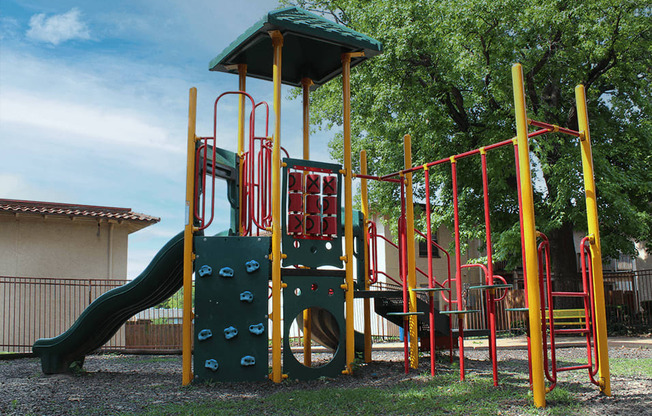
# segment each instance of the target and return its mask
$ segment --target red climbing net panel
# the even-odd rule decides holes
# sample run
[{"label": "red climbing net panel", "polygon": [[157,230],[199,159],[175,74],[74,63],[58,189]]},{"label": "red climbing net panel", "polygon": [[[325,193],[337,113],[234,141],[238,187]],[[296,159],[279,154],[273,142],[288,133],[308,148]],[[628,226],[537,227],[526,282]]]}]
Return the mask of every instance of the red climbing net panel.
[{"label": "red climbing net panel", "polygon": [[287,212],[286,233],[296,239],[306,239],[329,240],[336,238],[340,233],[338,227],[338,217],[340,205],[338,187],[338,177],[332,170],[313,166],[307,166],[293,165],[289,170],[287,176]]}]

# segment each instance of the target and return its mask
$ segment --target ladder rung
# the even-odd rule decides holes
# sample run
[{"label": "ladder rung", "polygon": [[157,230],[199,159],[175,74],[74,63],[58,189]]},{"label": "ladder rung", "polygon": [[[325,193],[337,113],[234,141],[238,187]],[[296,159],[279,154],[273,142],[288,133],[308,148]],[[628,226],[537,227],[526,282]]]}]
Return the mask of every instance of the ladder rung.
[{"label": "ladder rung", "polygon": [[585,334],[590,331],[590,329],[584,328],[582,329],[554,329],[554,333],[557,334]]},{"label": "ladder rung", "polygon": [[588,297],[589,295],[588,293],[580,292],[552,292],[552,296],[561,297]]},{"label": "ladder rung", "polygon": [[569,371],[585,369],[591,369],[591,366],[587,364],[583,365],[574,366],[564,367],[559,367],[555,370],[558,372],[565,371]]}]

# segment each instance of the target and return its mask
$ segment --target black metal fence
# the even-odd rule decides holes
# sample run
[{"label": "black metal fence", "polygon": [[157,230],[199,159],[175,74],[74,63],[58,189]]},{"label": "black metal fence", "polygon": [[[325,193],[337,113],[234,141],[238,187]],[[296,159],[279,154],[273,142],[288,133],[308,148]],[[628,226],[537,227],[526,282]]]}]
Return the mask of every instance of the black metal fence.
[{"label": "black metal fence", "polygon": [[[38,339],[55,337],[67,330],[87,307],[97,298],[107,291],[125,284],[126,280],[11,277],[0,276],[0,353],[31,353],[32,344]],[[150,351],[181,351],[181,310],[177,308],[158,308],[154,307],[139,313],[130,319],[100,350],[105,351],[145,350]],[[171,305],[180,304],[181,293],[177,293],[168,301]]]},{"label": "black metal fence", "polygon": [[[31,353],[32,344],[38,339],[55,337],[67,330],[90,304],[102,294],[114,288],[126,284],[125,280],[10,277],[0,276],[0,353]],[[99,350],[105,351],[150,352],[159,353],[182,352],[182,326],[183,288],[164,303],[140,312],[128,320],[112,338]],[[373,314],[371,322],[373,336],[382,338],[398,337],[398,327]],[[363,314],[363,302],[360,298],[355,305],[355,328],[361,331],[364,325]],[[294,322],[290,329],[289,337],[299,337],[301,329]]]},{"label": "black metal fence", "polygon": [[[30,353],[33,342],[39,338],[56,336],[68,329],[88,305],[106,291],[126,283],[120,280],[0,277],[0,353]],[[604,273],[605,300],[609,334],[614,335],[652,331],[652,269],[632,272]],[[105,351],[181,351],[181,298],[176,301],[172,300],[166,308],[154,308],[141,312],[128,321],[109,342],[101,348]],[[506,312],[504,308],[516,308],[524,306],[524,294],[522,289],[509,290],[505,299],[497,304],[497,329],[504,331],[523,326],[527,316],[523,313]],[[373,325],[373,335],[385,337],[396,333],[397,328],[381,319]],[[486,320],[482,314],[468,318],[466,328],[486,329]],[[479,297],[466,306],[483,310],[483,301]],[[356,321],[356,328],[361,329],[361,323]],[[176,297],[183,296],[177,292]]]},{"label": "black metal fence", "polygon": [[[87,279],[37,278],[27,277],[0,277],[0,312],[2,317],[0,321],[0,351],[7,353],[30,353],[33,342],[39,338],[48,338],[56,336],[69,328],[88,305],[106,291],[125,284],[124,280]],[[103,348],[110,349],[124,346],[124,332],[122,328]]]},{"label": "black metal fence", "polygon": [[649,332],[652,328],[652,270],[642,270],[640,271],[613,273],[604,274],[605,301],[608,327],[608,331],[613,334],[637,332]]}]

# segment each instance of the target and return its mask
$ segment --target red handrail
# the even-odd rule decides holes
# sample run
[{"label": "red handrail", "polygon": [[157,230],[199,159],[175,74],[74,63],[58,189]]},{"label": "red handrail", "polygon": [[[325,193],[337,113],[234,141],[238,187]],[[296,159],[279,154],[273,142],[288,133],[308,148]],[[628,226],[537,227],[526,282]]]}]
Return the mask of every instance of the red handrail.
[{"label": "red handrail", "polygon": [[[581,253],[582,270],[583,286],[585,290],[588,289],[589,294],[589,298],[585,300],[585,315],[591,317],[591,323],[594,355],[595,361],[595,368],[591,368],[591,340],[587,331],[587,351],[589,370],[588,368],[589,376],[593,384],[599,385],[599,381],[594,378],[599,369],[599,357],[596,343],[597,337],[597,330],[593,281],[592,258],[590,238],[587,236],[582,239],[581,244],[582,248]],[[588,330],[588,318],[586,324]]]},{"label": "red handrail", "polygon": [[[431,245],[435,247],[439,250],[444,252],[447,258],[448,276],[449,280],[451,275],[450,258],[450,253],[435,241],[431,237]],[[413,230],[428,241],[427,235],[417,229]],[[445,287],[443,285],[436,281],[436,278],[433,279],[433,284],[438,285],[441,287]],[[421,272],[425,277],[427,274],[417,268],[417,270]],[[431,258],[429,260],[430,264],[433,262]],[[429,257],[432,257],[431,254]]]},{"label": "red handrail", "polygon": [[[383,235],[377,233],[377,225],[372,221],[368,221],[368,244],[369,252],[368,256],[370,260],[369,265],[370,284],[374,284],[378,282],[378,274],[382,274],[397,284],[402,285],[400,282],[386,273],[378,270],[378,260],[377,240],[382,240],[398,250],[399,246]],[[435,246],[446,254],[448,262],[448,275],[450,278],[450,254],[438,244],[432,240],[432,245]],[[438,282],[434,278],[433,284],[439,287],[448,289],[450,292],[450,287],[446,288],[442,283]],[[428,277],[428,274],[418,267],[415,267],[416,271],[425,277]],[[423,236],[424,234],[416,228],[415,232]],[[445,302],[449,302],[447,298]]]},{"label": "red handrail", "polygon": [[[249,216],[256,227],[256,234],[259,235],[260,229],[264,230],[271,225],[271,148],[266,147],[265,143],[269,141],[269,106],[267,102],[263,101],[256,104],[251,112],[255,112],[260,106],[264,106],[265,110],[265,122],[264,124],[265,132],[263,136],[256,135],[254,129],[253,140],[249,149],[245,154],[245,164],[250,165],[247,170],[251,172],[251,178],[247,178],[247,181],[251,181],[251,188],[249,206]],[[256,171],[257,177],[253,176],[254,155],[256,155],[257,168]],[[256,142],[260,144],[256,153]]]},{"label": "red handrail", "polygon": [[[198,161],[203,155],[203,164],[196,163],[195,174],[195,188],[194,192],[195,200],[195,210],[194,214],[199,223],[198,230],[202,230],[208,228],[214,220],[215,208],[215,199],[214,195],[216,174],[215,169],[212,169],[211,180],[211,195],[210,217],[206,219],[206,205],[207,199],[206,176],[208,153],[208,147],[212,141],[212,160],[215,161],[216,157],[216,143],[218,123],[217,111],[219,102],[224,96],[231,95],[238,95],[246,97],[251,101],[252,109],[255,107],[255,101],[251,95],[243,91],[228,91],[218,96],[214,103],[213,132],[213,137],[208,137],[200,138],[200,144],[195,155]],[[249,122],[249,143],[250,149],[253,145],[253,138],[255,122],[255,112],[252,110]],[[246,225],[243,220],[242,210],[240,222],[242,228],[247,229]],[[246,204],[246,198],[242,198],[241,204]],[[205,172],[202,178],[199,177],[201,172]],[[246,194],[246,185],[243,191]],[[246,168],[242,170],[246,173]],[[245,207],[241,206],[241,210]],[[252,172],[249,172],[250,177]],[[201,187],[201,192],[198,191]]]}]

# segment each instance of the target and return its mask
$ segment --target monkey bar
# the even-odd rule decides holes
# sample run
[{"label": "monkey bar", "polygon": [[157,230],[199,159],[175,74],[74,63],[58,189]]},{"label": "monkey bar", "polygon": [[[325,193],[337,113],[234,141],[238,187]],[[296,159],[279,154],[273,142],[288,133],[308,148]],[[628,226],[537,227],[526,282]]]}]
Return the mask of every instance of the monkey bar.
[{"label": "monkey bar", "polygon": [[[430,168],[450,162],[451,170],[453,201],[455,248],[455,278],[451,279],[450,272],[447,280],[440,284],[434,278],[432,268],[432,245],[428,243],[428,290],[430,297],[432,311],[430,315],[431,331],[430,335],[431,348],[434,348],[434,307],[432,303],[434,292],[448,284],[450,290],[452,281],[455,280],[455,300],[442,293],[444,301],[458,308],[440,312],[458,318],[458,344],[460,359],[460,379],[464,380],[465,373],[464,360],[464,315],[479,312],[475,310],[466,310],[463,302],[462,287],[462,269],[472,267],[480,267],[484,273],[484,284],[472,288],[487,291],[487,308],[490,333],[490,350],[493,368],[494,384],[497,385],[497,361],[495,331],[495,302],[501,300],[505,297],[495,298],[495,290],[509,288],[502,277],[494,275],[493,266],[488,183],[486,155],[488,151],[511,145],[515,148],[517,187],[520,195],[520,182],[518,166],[518,147],[515,139],[509,139],[418,166],[410,167],[384,176],[362,175],[355,175],[359,178],[399,183],[401,187],[401,215],[399,219],[399,245],[399,268],[404,294],[405,317],[413,316],[407,314],[415,311],[408,308],[407,293],[421,291],[406,283],[410,265],[406,262],[408,239],[405,230],[414,224],[407,224],[406,177],[420,171],[424,172],[426,199],[425,207],[426,211],[426,241],[432,241],[430,182]],[[476,155],[480,155],[482,176],[486,242],[487,248],[487,266],[473,264],[461,265],[461,247],[459,227],[459,205],[457,167],[458,160],[470,157]],[[435,373],[434,350],[431,350],[431,374]],[[406,146],[408,146],[409,136],[406,136]],[[502,281],[496,284],[495,279]],[[408,359],[406,354],[406,369]],[[420,272],[414,265],[415,271]],[[536,132],[532,134],[543,134]]]},{"label": "monkey bar", "polygon": [[[413,229],[413,220],[410,216],[412,174],[423,170],[426,196],[427,241],[431,241],[430,168],[450,162],[451,170],[455,248],[455,263],[456,299],[449,299],[442,293],[443,300],[456,304],[457,309],[443,312],[458,317],[458,341],[460,352],[460,379],[464,380],[464,315],[475,311],[464,310],[461,283],[462,268],[479,267],[484,272],[485,283],[471,288],[487,291],[487,307],[490,330],[490,349],[495,386],[497,384],[495,335],[495,302],[503,299],[505,295],[497,298],[494,291],[508,287],[503,278],[494,274],[486,155],[488,151],[512,144],[514,149],[524,274],[524,280],[527,288],[525,300],[529,318],[528,350],[531,382],[536,406],[545,406],[544,372],[552,384],[548,391],[555,387],[557,371],[588,369],[591,381],[598,385],[605,394],[610,394],[600,247],[592,163],[584,89],[581,85],[576,88],[576,97],[580,130],[577,131],[530,119],[526,117],[522,67],[517,63],[512,69],[517,127],[517,137],[416,166],[411,166],[410,135],[405,135],[405,168],[382,176],[368,175],[366,170],[358,178],[398,183],[401,188],[401,214],[398,225],[399,235],[399,267],[404,296],[404,305],[408,304],[407,294],[418,291],[408,277],[416,268],[407,251],[410,240],[406,231]],[[580,138],[589,228],[589,235],[581,243],[584,292],[553,292],[549,281],[547,285],[548,297],[543,296],[543,282],[539,288],[539,279],[527,278],[544,274],[542,263],[549,269],[549,260],[546,255],[547,239],[541,250],[537,250],[528,139],[557,132]],[[483,202],[488,265],[461,265],[461,255],[457,166],[458,160],[480,154],[483,190]],[[548,356],[543,354],[547,347],[545,307],[546,302],[549,306],[552,352],[555,346],[554,334],[581,334],[587,337],[588,364],[557,368],[553,351],[552,372],[548,371]],[[552,302],[552,296],[582,298],[585,303],[586,327],[579,329],[555,329]],[[432,276],[432,248],[428,244],[428,289],[421,290],[432,295],[438,289]],[[405,306],[405,330],[415,311],[411,306]],[[534,132],[528,132],[528,125],[539,127]],[[406,344],[406,372],[408,360],[408,349]],[[411,356],[413,368],[417,357]],[[416,346],[417,339],[413,336],[411,342]],[[599,372],[601,377],[597,380],[593,377]],[[434,360],[430,370],[434,375]],[[442,285],[453,281],[450,277]],[[595,348],[591,350],[592,341]]]}]

